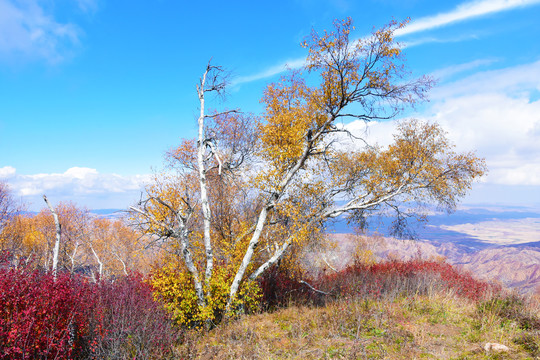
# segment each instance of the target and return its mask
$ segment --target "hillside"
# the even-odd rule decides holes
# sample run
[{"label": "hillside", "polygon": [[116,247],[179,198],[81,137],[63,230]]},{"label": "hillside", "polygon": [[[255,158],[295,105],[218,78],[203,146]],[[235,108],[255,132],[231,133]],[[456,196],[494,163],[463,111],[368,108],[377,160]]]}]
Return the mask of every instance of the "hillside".
[{"label": "hillside", "polygon": [[[540,357],[538,328],[526,330],[528,325],[514,315],[512,305],[497,301],[478,304],[474,302],[459,298],[450,293],[436,293],[424,296],[402,297],[392,300],[340,300],[321,307],[293,306],[275,312],[246,316],[237,321],[222,325],[204,336],[192,335],[179,350],[181,358],[202,359],[426,359],[531,359]],[[493,342],[508,346],[508,352],[498,353],[485,350],[486,344]]]},{"label": "hillside", "polygon": [[[265,302],[273,304],[267,311],[222,323],[209,332],[188,332],[183,344],[177,348],[179,358],[194,359],[506,359],[540,359],[540,309],[537,298],[525,298],[505,291],[496,286],[477,280],[444,262],[415,260],[383,262],[373,265],[354,264],[338,271],[325,271],[310,284],[287,277],[286,273],[274,272],[262,283]],[[414,243],[402,243],[412,251]],[[503,347],[500,353],[492,347]]]},{"label": "hillside", "polygon": [[[392,238],[380,237],[364,237],[361,246],[372,252],[377,260],[395,259],[406,260],[418,257],[425,259],[445,258],[448,262],[473,274],[478,278],[489,281],[498,281],[507,287],[515,289],[522,293],[532,293],[540,287],[540,248],[531,246],[495,246],[482,249],[475,249],[459,243],[441,242],[426,240],[400,240]],[[328,237],[337,244],[336,248],[326,253],[325,257],[332,266],[338,268],[343,268],[352,261],[351,256],[354,252],[356,241],[354,236],[350,234],[332,234]]]},{"label": "hillside", "polygon": [[460,265],[466,270],[470,271],[475,274],[480,278],[488,280],[495,279],[509,287],[517,289],[523,293],[531,293],[535,291],[540,291],[540,252],[539,248],[527,247],[499,247],[482,250],[472,254],[464,254],[459,261],[454,263]]},{"label": "hillside", "polygon": [[[195,320],[189,324],[175,322],[154,295],[152,286],[139,274],[95,283],[77,274],[61,273],[56,278],[52,273],[5,265],[0,268],[0,359],[98,359],[412,359],[532,359],[540,357],[540,308],[536,297],[527,298],[508,293],[497,286],[480,281],[442,261],[426,261],[415,259],[410,261],[393,261],[370,264],[356,263],[338,272],[327,271],[317,277],[311,277],[288,268],[272,268],[259,282],[258,303],[254,308],[239,306],[233,309],[232,317],[210,323]],[[502,353],[484,350],[493,342],[509,348]]]}]

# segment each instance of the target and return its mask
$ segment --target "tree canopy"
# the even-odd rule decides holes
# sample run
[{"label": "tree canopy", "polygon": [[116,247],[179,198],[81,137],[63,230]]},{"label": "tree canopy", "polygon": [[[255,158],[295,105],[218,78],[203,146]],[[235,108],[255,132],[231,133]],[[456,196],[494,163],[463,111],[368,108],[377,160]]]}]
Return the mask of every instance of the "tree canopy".
[{"label": "tree canopy", "polygon": [[[205,103],[209,95],[223,93],[226,84],[222,68],[208,64],[197,88],[200,104],[197,139],[185,139],[167,154],[167,171],[156,175],[143,200],[132,208],[134,218],[145,232],[153,235],[155,241],[164,244],[178,265],[178,272],[189,277],[201,314],[210,306],[218,291],[226,291],[225,309],[231,311],[242,289],[279,261],[293,267],[302,249],[325,242],[324,232],[327,221],[342,216],[363,226],[373,213],[392,212],[395,216],[394,231],[398,236],[407,233],[406,219],[410,216],[421,216],[421,206],[431,203],[450,212],[470,188],[473,181],[485,173],[485,162],[471,153],[457,153],[439,125],[416,120],[400,121],[392,145],[385,147],[369,144],[347,132],[346,122],[355,119],[366,121],[393,119],[406,108],[424,100],[433,81],[428,77],[409,79],[400,46],[394,41],[394,32],[407,24],[394,22],[374,32],[368,37],[356,40],[351,39],[352,20],[335,21],[333,31],[320,33],[314,31],[302,44],[308,51],[305,66],[284,76],[277,82],[268,85],[261,99],[265,110],[259,115],[242,113],[238,110],[207,112]],[[218,290],[212,278],[223,269],[228,272]]]}]

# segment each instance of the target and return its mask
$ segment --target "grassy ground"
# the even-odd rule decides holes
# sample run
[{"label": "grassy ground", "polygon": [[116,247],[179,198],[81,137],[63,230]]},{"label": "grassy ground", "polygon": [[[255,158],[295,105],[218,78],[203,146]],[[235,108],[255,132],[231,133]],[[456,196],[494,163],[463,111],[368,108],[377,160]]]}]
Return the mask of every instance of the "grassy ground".
[{"label": "grassy ground", "polygon": [[[318,307],[292,305],[274,312],[249,315],[219,326],[208,333],[192,333],[188,335],[186,341],[178,350],[178,357],[188,359],[540,359],[540,325],[537,308],[515,297],[493,298],[488,301],[475,301],[459,297],[450,291],[437,291],[426,295],[405,295],[384,299],[341,298]],[[488,341],[503,344],[510,348],[509,353],[487,353],[483,348]]]}]

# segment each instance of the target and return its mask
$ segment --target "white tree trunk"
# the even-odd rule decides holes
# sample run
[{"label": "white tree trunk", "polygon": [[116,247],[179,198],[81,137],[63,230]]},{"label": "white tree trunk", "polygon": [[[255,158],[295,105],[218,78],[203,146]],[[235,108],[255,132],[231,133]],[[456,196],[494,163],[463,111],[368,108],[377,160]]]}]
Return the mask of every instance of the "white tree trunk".
[{"label": "white tree trunk", "polygon": [[98,263],[99,267],[99,275],[100,279],[102,278],[103,270],[103,264],[100,259],[96,252],[95,251],[91,243],[89,243],[89,246],[95,258]]},{"label": "white tree trunk", "polygon": [[71,256],[70,255],[71,264],[71,268],[70,272],[73,273],[75,266],[75,258],[79,245],[80,245],[78,241],[75,244],[73,252]]},{"label": "white tree trunk", "polygon": [[252,257],[255,249],[259,242],[260,237],[266,223],[268,212],[271,208],[271,206],[267,206],[262,209],[259,215],[258,221],[256,227],[249,244],[240,266],[231,285],[229,296],[226,309],[227,313],[230,309],[231,304],[235,297],[238,290],[240,284],[247,268],[251,262]]},{"label": "white tree trunk", "polygon": [[[302,155],[293,168],[286,173],[279,185],[278,191],[271,196],[266,205],[260,212],[258,220],[254,234],[253,234],[241,264],[231,285],[226,311],[230,311],[230,305],[235,297],[246,270],[252,260],[255,249],[259,243],[260,237],[266,223],[268,212],[274,207],[288,187],[294,177],[304,164],[310,153],[315,138],[309,138],[304,147]],[[289,244],[280,252],[278,259],[282,256]],[[320,131],[316,136],[320,136]]]},{"label": "white tree trunk", "polygon": [[251,281],[256,279],[269,268],[273,265],[278,262],[285,253],[288,248],[292,242],[292,236],[286,240],[281,246],[276,249],[272,257],[259,267],[249,278]]},{"label": "white tree trunk", "polygon": [[113,253],[121,263],[123,267],[123,271],[126,276],[128,276],[127,268],[125,263],[121,258],[116,252],[113,252]]},{"label": "white tree trunk", "polygon": [[49,208],[53,216],[55,224],[56,232],[56,238],[55,245],[53,253],[53,260],[52,269],[54,278],[56,279],[57,271],[58,259],[60,242],[61,232],[61,226],[59,222],[58,216],[56,212],[49,202],[46,196],[44,194],[43,196],[44,200]]},{"label": "white tree trunk", "polygon": [[193,277],[195,290],[197,295],[198,301],[198,305],[202,308],[206,306],[204,291],[201,281],[199,278],[198,271],[194,264],[193,259],[191,253],[189,249],[188,236],[188,231],[185,227],[181,230],[181,234],[175,235],[180,238],[181,245],[181,249],[185,264],[188,269]]},{"label": "white tree trunk", "polygon": [[198,166],[200,190],[201,204],[203,216],[203,223],[204,241],[206,257],[205,283],[208,285],[212,275],[213,267],[213,253],[210,235],[210,228],[211,214],[207,192],[206,175],[206,170],[204,162],[204,156],[206,148],[204,128],[205,114],[205,84],[207,75],[210,70],[210,66],[208,66],[201,80],[200,86],[197,89],[200,102],[200,115],[198,119],[198,141],[197,145],[198,149]]},{"label": "white tree trunk", "polygon": [[[192,257],[189,245],[189,232],[186,226],[190,215],[185,218],[178,211],[174,211],[172,207],[159,198],[153,198],[164,206],[169,208],[176,216],[178,223],[177,227],[170,226],[164,222],[157,220],[158,224],[171,232],[170,236],[180,242],[182,256],[185,264],[193,279],[199,307],[204,307],[206,303],[202,284],[199,278],[199,274]],[[131,209],[149,219],[156,219],[147,212],[141,209],[132,206]]]}]

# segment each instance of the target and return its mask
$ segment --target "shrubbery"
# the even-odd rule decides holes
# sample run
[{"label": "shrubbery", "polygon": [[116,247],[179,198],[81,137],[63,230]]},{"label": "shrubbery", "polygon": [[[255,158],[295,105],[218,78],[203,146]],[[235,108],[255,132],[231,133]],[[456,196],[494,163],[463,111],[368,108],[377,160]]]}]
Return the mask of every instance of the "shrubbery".
[{"label": "shrubbery", "polygon": [[[199,328],[204,324],[218,324],[224,315],[229,286],[234,272],[221,264],[215,267],[210,287],[210,300],[203,312],[197,305],[192,281],[187,274],[171,264],[155,270],[151,277],[145,280],[141,274],[134,274],[114,280],[101,280],[96,283],[90,282],[82,276],[59,272],[56,280],[51,273],[27,267],[13,267],[9,261],[0,261],[0,359],[162,359],[174,357],[175,348],[187,328]],[[341,271],[311,279],[283,268],[274,267],[257,283],[244,284],[234,305],[235,314],[253,312],[262,308],[268,310],[293,304],[322,305],[331,300],[342,297],[354,301],[359,299],[392,300],[403,296],[428,295],[450,291],[456,295],[477,302],[480,313],[489,312],[515,321],[523,328],[540,328],[538,320],[534,315],[524,313],[519,299],[505,296],[499,287],[477,280],[444,262],[413,260],[407,262],[393,261],[374,264],[355,264]],[[521,338],[514,341],[531,347],[536,344]]]},{"label": "shrubbery", "polygon": [[97,292],[94,314],[90,319],[94,332],[90,349],[94,358],[98,359],[107,358],[120,359],[124,358],[135,359],[163,359],[172,355],[172,348],[178,338],[179,332],[174,329],[168,313],[160,304],[154,301],[151,287],[139,273],[133,273],[114,282],[108,281],[102,281],[95,285]]},{"label": "shrubbery", "polygon": [[451,265],[444,262],[416,260],[408,261],[389,261],[371,265],[355,264],[341,272],[324,277],[319,282],[320,286],[344,295],[358,294],[364,296],[383,297],[395,297],[399,295],[426,294],[431,291],[444,290],[448,289],[453,291],[458,295],[475,301],[499,291],[499,287],[475,279],[468,273],[460,271]]},{"label": "shrubbery", "polygon": [[[219,264],[214,267],[213,275],[209,284],[209,289],[205,287],[205,292],[209,291],[206,307],[202,308],[198,307],[194,283],[188,271],[179,266],[170,263],[164,267],[155,270],[150,279],[155,292],[154,297],[163,303],[165,307],[172,315],[177,325],[185,327],[199,327],[206,323],[216,324],[220,322],[225,312],[230,286],[234,277],[234,269],[230,266]],[[234,302],[232,308],[244,313],[251,313],[259,309],[261,296],[259,284],[255,282],[246,282],[242,284]]]},{"label": "shrubbery", "polygon": [[391,261],[373,264],[354,264],[339,272],[323,275],[316,279],[300,282],[298,274],[291,274],[285,270],[276,268],[268,272],[261,281],[261,285],[263,292],[263,302],[269,308],[284,306],[292,302],[298,304],[322,304],[333,298],[343,296],[381,298],[394,298],[400,295],[426,294],[431,292],[451,290],[458,295],[475,301],[491,295],[500,292],[500,287],[473,278],[470,274],[462,272],[446,262],[415,260],[409,261]]},{"label": "shrubbery", "polygon": [[164,358],[172,354],[172,350],[178,335],[171,325],[170,317],[159,303],[153,300],[151,287],[144,282],[141,275],[134,274],[113,282],[104,280],[94,284],[79,276],[60,272],[56,278],[49,272],[10,267],[8,262],[0,260],[0,359],[62,359],[85,358],[97,359],[108,358],[122,359],[147,358]]},{"label": "shrubbery", "polygon": [[36,359],[45,358],[66,359],[71,358],[84,349],[84,343],[91,337],[88,319],[92,314],[95,295],[92,291],[88,283],[77,278],[71,277],[67,274],[59,274],[55,282],[51,274],[36,270],[32,271],[3,267],[0,271],[0,356],[5,359]]}]

